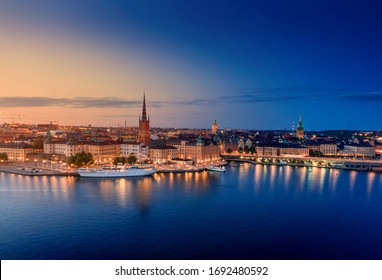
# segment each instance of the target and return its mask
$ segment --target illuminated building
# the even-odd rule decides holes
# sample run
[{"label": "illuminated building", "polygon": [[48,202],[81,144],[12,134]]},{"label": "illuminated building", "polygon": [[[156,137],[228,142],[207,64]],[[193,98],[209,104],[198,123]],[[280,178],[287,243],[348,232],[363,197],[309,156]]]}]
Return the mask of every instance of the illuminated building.
[{"label": "illuminated building", "polygon": [[26,158],[28,154],[30,154],[34,152],[34,150],[31,145],[23,143],[0,143],[0,153],[3,153],[7,154],[9,160],[14,161],[25,161]]},{"label": "illuminated building", "polygon": [[179,143],[175,143],[172,145],[178,149],[178,157],[187,160],[191,160],[195,163],[204,163],[219,160],[220,158],[220,146],[216,145],[211,142],[210,144],[206,145],[202,139],[200,135],[199,135],[198,139],[195,143],[183,140]]},{"label": "illuminated building", "polygon": [[170,146],[159,146],[157,147],[150,147],[150,159],[155,163],[166,163],[173,159],[177,158],[178,154],[178,151],[176,147]]},{"label": "illuminated building", "polygon": [[144,161],[148,159],[149,148],[142,143],[123,143],[121,144],[120,145],[120,156],[124,157],[128,157],[132,154],[140,161]]}]

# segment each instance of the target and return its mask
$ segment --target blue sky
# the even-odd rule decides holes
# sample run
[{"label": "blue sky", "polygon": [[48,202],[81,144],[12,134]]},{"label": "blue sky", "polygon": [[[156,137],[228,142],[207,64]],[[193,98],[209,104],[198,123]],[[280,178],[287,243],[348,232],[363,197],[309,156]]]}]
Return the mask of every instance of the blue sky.
[{"label": "blue sky", "polygon": [[172,127],[209,127],[216,118],[220,127],[273,129],[290,129],[293,120],[296,124],[301,112],[306,130],[347,129],[381,130],[381,118],[378,113],[382,103],[382,51],[382,20],[380,14],[382,6],[378,1],[101,1],[94,0],[74,1],[13,1],[0,2],[0,29],[4,43],[0,48],[6,61],[0,68],[0,94],[2,121],[7,121],[7,114],[24,113],[26,121],[36,122],[54,118],[62,124],[118,125],[127,121],[128,125],[137,125],[143,92],[146,91],[148,110],[153,126]]}]

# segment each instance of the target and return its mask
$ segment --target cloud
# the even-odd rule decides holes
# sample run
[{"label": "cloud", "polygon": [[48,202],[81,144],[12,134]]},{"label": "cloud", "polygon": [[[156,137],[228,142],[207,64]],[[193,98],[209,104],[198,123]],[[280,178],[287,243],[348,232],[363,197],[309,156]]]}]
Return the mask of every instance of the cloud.
[{"label": "cloud", "polygon": [[300,100],[326,100],[329,98],[332,100],[336,99],[342,101],[350,100],[351,101],[357,100],[358,101],[382,101],[382,92],[374,91],[375,92],[367,91],[355,91],[336,89],[303,86],[301,87],[282,87],[266,88],[262,87],[254,88],[249,88],[233,89],[229,90],[231,94],[219,97],[218,100],[221,102],[228,101],[232,103],[262,103],[267,102],[271,103],[278,102],[284,102]]},{"label": "cloud", "polygon": [[[314,87],[260,87],[256,88],[247,88],[229,89],[228,94],[217,96],[211,96],[207,98],[197,98],[179,99],[155,101],[155,100],[148,102],[149,107],[156,108],[179,106],[211,106],[232,104],[261,103],[290,102],[312,100],[312,101],[325,100],[349,101],[382,102],[382,91],[354,91],[333,89]],[[115,97],[102,97],[104,98],[88,97],[60,98],[41,97],[0,97],[0,104],[4,107],[38,107],[55,106],[71,108],[121,108],[142,107],[142,100],[131,100]],[[123,115],[123,117],[131,117],[128,115]],[[111,114],[110,117],[115,117]]]},{"label": "cloud", "polygon": [[118,115],[100,115],[97,117],[108,118],[137,118],[137,115],[132,115],[120,114]]},{"label": "cloud", "polygon": [[289,101],[311,99],[320,98],[324,96],[330,96],[336,93],[332,90],[315,87],[261,87],[249,88],[229,89],[230,93],[231,94],[219,97],[219,100],[223,101],[225,100],[230,102],[245,103],[252,103],[275,102],[285,102]]},{"label": "cloud", "polygon": [[0,103],[5,107],[36,107],[55,106],[77,108],[85,108],[89,107],[100,108],[111,107],[115,108],[136,107],[140,105],[142,101],[135,101],[118,98],[108,97],[102,98],[86,97],[64,98],[37,97],[36,97],[0,97]]},{"label": "cloud", "polygon": [[374,92],[354,92],[346,95],[342,95],[338,96],[339,98],[343,99],[359,101],[365,101],[378,102],[382,102],[382,92],[378,92],[376,91]]},{"label": "cloud", "polygon": [[[56,106],[72,108],[117,108],[138,107],[142,106],[142,100],[130,100],[114,97],[106,97],[102,98],[88,97],[60,98],[42,97],[0,97],[0,103],[4,107],[37,107]],[[206,106],[213,105],[215,101],[213,100],[202,99],[197,99],[174,100],[170,101],[152,101],[148,102],[150,107],[159,108],[170,106]]]}]

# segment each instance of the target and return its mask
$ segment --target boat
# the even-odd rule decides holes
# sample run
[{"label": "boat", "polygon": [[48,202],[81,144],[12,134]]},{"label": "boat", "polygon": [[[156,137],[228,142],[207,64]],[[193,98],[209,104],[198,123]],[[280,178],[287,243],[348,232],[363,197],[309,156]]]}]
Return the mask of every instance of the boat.
[{"label": "boat", "polygon": [[134,166],[130,167],[120,166],[115,166],[111,167],[109,166],[105,166],[101,168],[79,168],[77,171],[81,177],[96,178],[107,178],[128,177],[149,176],[155,173],[157,171],[151,167],[142,167]]},{"label": "boat", "polygon": [[225,167],[223,166],[214,166],[212,165],[206,168],[208,171],[222,172],[225,172]]}]

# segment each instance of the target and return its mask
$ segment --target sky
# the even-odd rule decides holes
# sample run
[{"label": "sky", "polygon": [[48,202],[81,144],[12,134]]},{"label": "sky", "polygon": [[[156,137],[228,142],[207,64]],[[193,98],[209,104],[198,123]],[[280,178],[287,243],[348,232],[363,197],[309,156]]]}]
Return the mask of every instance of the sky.
[{"label": "sky", "polygon": [[66,0],[1,0],[0,6],[0,123],[24,122],[29,123],[57,122],[62,125],[124,126],[137,126],[144,92],[151,126],[156,127],[209,128],[216,118],[219,128],[280,129],[291,129],[293,121],[297,125],[301,113],[305,130],[347,129],[382,130],[382,118],[380,112],[382,101],[382,18],[380,14],[382,3],[370,0],[360,1],[312,0],[192,1]]}]

